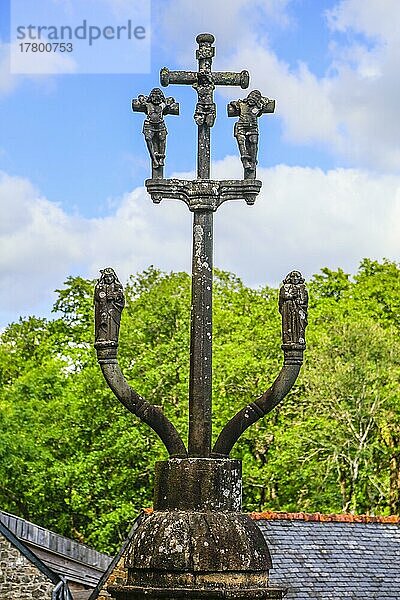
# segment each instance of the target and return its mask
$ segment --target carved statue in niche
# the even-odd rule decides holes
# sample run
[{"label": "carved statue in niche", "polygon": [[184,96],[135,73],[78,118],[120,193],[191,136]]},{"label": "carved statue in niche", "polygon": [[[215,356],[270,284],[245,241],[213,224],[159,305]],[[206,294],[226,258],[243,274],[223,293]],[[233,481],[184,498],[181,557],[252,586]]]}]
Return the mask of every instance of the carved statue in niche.
[{"label": "carved statue in niche", "polygon": [[95,287],[95,293],[94,297],[95,303],[95,342],[113,342],[118,343],[119,331],[121,315],[125,302],[123,288],[115,272],[112,268],[108,267],[100,271],[101,276]]},{"label": "carved statue in niche", "polygon": [[282,334],[283,344],[296,344],[305,345],[305,329],[307,325],[308,294],[304,283],[304,279],[299,271],[291,271],[286,277],[280,290],[279,299],[279,310],[282,316]]}]

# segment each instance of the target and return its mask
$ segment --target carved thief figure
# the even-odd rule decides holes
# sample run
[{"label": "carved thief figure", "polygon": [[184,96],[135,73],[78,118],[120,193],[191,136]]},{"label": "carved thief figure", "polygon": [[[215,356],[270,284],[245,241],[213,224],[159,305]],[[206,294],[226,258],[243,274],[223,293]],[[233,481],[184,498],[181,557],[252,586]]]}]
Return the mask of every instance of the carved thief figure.
[{"label": "carved thief figure", "polygon": [[124,307],[124,301],[123,286],[119,281],[113,269],[109,267],[101,270],[101,276],[95,288],[95,330],[96,342],[118,342],[119,330],[122,311]]},{"label": "carved thief figure", "polygon": [[282,316],[282,324],[283,344],[293,344],[305,346],[305,329],[308,323],[307,318],[308,294],[304,283],[304,279],[299,271],[291,271],[286,277],[280,290],[279,301],[279,310]]},{"label": "carved thief figure", "polygon": [[254,179],[256,175],[259,130],[258,129],[258,119],[263,113],[274,112],[275,106],[275,101],[262,96],[260,91],[254,90],[248,94],[247,98],[241,100],[233,101],[228,104],[228,116],[238,116],[239,119],[234,128],[234,135],[237,141],[240,154],[244,169],[244,175],[246,179]]},{"label": "carved thief figure", "polygon": [[164,120],[164,115],[170,114],[179,115],[179,106],[172,97],[166,98],[162,90],[158,88],[153,88],[148,96],[140,95],[132,101],[132,110],[135,112],[144,112],[147,116],[144,122],[143,128],[143,132],[148,150],[152,161],[153,177],[163,177],[162,170],[164,165],[165,157],[167,129]]}]

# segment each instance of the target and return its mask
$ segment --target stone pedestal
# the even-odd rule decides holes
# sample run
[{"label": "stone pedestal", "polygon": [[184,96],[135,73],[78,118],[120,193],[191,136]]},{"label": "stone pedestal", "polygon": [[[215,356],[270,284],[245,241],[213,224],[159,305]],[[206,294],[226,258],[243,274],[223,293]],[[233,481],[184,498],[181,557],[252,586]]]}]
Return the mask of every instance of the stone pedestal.
[{"label": "stone pedestal", "polygon": [[127,585],[110,587],[108,591],[116,600],[165,599],[185,598],[194,600],[207,599],[283,599],[284,590],[269,588],[268,576],[272,563],[267,545],[258,527],[246,514],[241,513],[241,501],[242,485],[240,461],[225,459],[190,458],[186,459],[172,459],[157,464],[156,469],[154,501],[154,512],[139,525],[126,556],[128,575]]}]

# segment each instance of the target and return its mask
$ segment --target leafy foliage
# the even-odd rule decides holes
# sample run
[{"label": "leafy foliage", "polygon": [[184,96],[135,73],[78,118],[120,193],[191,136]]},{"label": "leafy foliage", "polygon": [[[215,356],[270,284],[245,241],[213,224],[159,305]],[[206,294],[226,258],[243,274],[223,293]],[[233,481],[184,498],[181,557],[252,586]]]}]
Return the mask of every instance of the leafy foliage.
[{"label": "leafy foliage", "polygon": [[[310,300],[307,359],[291,395],[265,419],[249,429],[234,449],[234,455],[244,460],[245,508],[251,510],[273,509],[333,512],[346,511],[386,514],[400,512],[400,405],[399,390],[400,268],[394,262],[363,260],[354,279],[340,270],[324,269],[309,282]],[[10,325],[0,337],[0,499],[2,508],[111,553],[119,546],[139,508],[151,504],[153,462],[166,458],[164,449],[153,432],[120,406],[103,381],[92,346],[92,281],[70,277],[59,294],[53,321],[31,317]],[[128,380],[145,398],[160,406],[185,436],[187,432],[187,397],[189,364],[190,278],[186,273],[165,274],[151,267],[130,279],[126,289],[127,300],[121,327],[120,364]],[[249,289],[233,274],[216,271],[214,291],[214,382],[213,397],[215,438],[230,416],[269,387],[278,372],[282,358],[276,288]]]}]

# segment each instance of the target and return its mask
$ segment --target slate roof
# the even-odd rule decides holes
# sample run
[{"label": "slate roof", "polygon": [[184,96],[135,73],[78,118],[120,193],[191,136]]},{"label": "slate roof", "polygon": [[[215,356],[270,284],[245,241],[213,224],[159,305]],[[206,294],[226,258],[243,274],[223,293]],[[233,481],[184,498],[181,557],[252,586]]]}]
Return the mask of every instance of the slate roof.
[{"label": "slate roof", "polygon": [[270,549],[274,568],[270,572],[271,585],[286,587],[290,590],[284,600],[400,600],[400,517],[377,517],[342,515],[329,515],[294,513],[252,513],[252,517],[257,520]]}]

